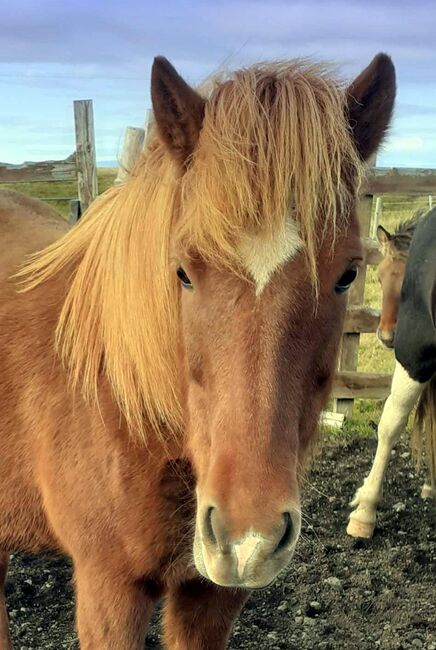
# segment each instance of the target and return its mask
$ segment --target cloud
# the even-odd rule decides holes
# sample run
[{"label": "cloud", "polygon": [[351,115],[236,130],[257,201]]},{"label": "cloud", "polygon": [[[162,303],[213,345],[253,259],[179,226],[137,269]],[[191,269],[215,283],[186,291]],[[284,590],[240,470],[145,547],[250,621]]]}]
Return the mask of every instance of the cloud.
[{"label": "cloud", "polygon": [[[26,121],[38,130],[41,137],[53,127],[65,130],[57,143],[69,154],[72,130],[71,102],[77,98],[93,98],[96,118],[97,146],[106,151],[116,147],[126,124],[142,125],[145,108],[150,104],[148,86],[153,55],[162,54],[170,58],[190,83],[197,83],[225,61],[233,67],[264,59],[309,56],[339,62],[343,72],[349,79],[367,65],[376,52],[383,50],[392,55],[397,69],[399,92],[393,137],[407,140],[425,136],[418,129],[429,129],[436,113],[436,49],[434,45],[434,25],[436,21],[436,6],[432,0],[380,0],[376,3],[363,0],[294,1],[290,0],[168,0],[160,3],[141,0],[76,0],[72,3],[53,0],[15,0],[3,6],[0,24],[0,95],[7,102],[0,102],[0,158],[30,157],[24,134]],[[390,155],[401,157],[401,150],[390,147]],[[36,138],[31,153],[38,151]],[[17,144],[11,149],[14,136]],[[41,158],[46,149],[41,146]],[[7,143],[7,156],[3,152]]]},{"label": "cloud", "polygon": [[215,67],[224,57],[240,58],[290,56],[313,53],[349,63],[351,68],[363,64],[380,49],[390,51],[409,76],[416,65],[424,68],[427,74],[436,79],[433,25],[436,17],[436,10],[433,2],[369,2],[365,0],[294,2],[279,0],[218,0],[211,2],[170,0],[157,4],[135,0],[123,3],[113,0],[99,0],[67,2],[16,0],[3,8],[0,26],[0,61],[4,63],[53,63],[96,64],[103,68],[120,66],[125,72],[138,70],[156,54],[162,53],[190,66],[199,61]]}]

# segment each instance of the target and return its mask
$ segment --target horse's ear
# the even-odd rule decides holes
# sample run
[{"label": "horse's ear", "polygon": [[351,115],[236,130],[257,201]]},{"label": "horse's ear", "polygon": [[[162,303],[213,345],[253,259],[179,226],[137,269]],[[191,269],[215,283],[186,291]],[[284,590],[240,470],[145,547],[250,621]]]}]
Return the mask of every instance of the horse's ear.
[{"label": "horse's ear", "polygon": [[177,158],[182,165],[186,165],[196,146],[203,121],[205,100],[185,82],[165,57],[156,57],[153,62],[151,78],[151,95],[154,114],[159,134],[172,154]]},{"label": "horse's ear", "polygon": [[380,244],[387,244],[391,239],[391,234],[381,225],[380,224],[377,228],[377,238]]},{"label": "horse's ear", "polygon": [[389,56],[380,52],[352,83],[347,90],[348,111],[349,121],[357,149],[362,159],[366,160],[376,152],[384,137],[388,128],[392,115],[396,91],[395,69]]}]

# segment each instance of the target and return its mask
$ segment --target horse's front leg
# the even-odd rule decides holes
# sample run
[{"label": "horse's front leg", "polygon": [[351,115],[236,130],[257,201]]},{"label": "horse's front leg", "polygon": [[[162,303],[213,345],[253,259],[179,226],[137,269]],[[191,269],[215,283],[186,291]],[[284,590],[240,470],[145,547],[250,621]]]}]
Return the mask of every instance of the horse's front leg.
[{"label": "horse's front leg", "polygon": [[425,385],[411,379],[403,367],[397,362],[393,377],[391,391],[383,410],[378,429],[378,443],[375,458],[370,473],[364,481],[363,486],[359,489],[350,505],[356,508],[350,515],[347,533],[352,536],[368,538],[372,537],[375,526],[377,506],[382,496],[382,485],[385,473],[390,457],[391,452],[401,433],[405,429],[409,416]]},{"label": "horse's front leg", "polygon": [[165,647],[169,650],[225,650],[233,624],[249,595],[248,591],[221,587],[199,579],[187,582],[168,592],[163,618]]},{"label": "horse's front leg", "polygon": [[9,554],[0,551],[0,650],[12,650],[11,639],[10,640],[8,621],[5,598],[5,593],[4,591],[9,559]]},{"label": "horse's front leg", "polygon": [[107,570],[104,565],[91,565],[75,567],[76,605],[76,622],[81,650],[143,650],[147,628],[154,606],[154,602],[146,593],[143,587],[133,581],[129,582],[127,576],[115,575]]}]

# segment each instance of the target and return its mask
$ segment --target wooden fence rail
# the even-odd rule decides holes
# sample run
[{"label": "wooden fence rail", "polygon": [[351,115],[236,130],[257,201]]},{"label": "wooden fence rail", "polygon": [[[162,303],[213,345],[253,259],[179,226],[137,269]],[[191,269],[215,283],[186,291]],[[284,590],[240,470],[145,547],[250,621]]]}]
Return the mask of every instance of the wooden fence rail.
[{"label": "wooden fence rail", "polygon": [[333,386],[332,396],[335,397],[347,398],[353,400],[357,398],[364,399],[385,399],[389,394],[392,376],[388,374],[365,373],[354,371],[339,371],[335,378]]},{"label": "wooden fence rail", "polygon": [[39,162],[26,162],[20,165],[10,165],[0,163],[0,183],[33,182],[60,181],[68,181],[76,179],[76,158],[74,153],[64,160],[54,160]]},{"label": "wooden fence rail", "polygon": [[397,193],[412,194],[422,194],[429,195],[436,192],[436,169],[386,168],[373,168],[368,173],[366,185],[366,193],[371,196],[375,194],[393,194]]}]

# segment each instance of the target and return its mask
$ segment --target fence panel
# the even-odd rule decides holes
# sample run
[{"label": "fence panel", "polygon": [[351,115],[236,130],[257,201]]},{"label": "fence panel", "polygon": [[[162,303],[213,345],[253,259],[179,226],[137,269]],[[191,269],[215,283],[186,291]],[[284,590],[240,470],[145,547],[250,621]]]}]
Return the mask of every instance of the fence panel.
[{"label": "fence panel", "polygon": [[357,371],[360,337],[360,333],[376,333],[379,317],[378,311],[363,305],[367,265],[375,265],[379,263],[381,255],[377,241],[368,234],[375,236],[377,221],[382,209],[382,200],[378,201],[374,222],[371,225],[372,200],[374,194],[426,194],[429,198],[429,206],[433,205],[431,198],[436,192],[436,169],[386,169],[373,167],[369,169],[366,185],[366,193],[360,202],[359,215],[365,254],[363,268],[350,293],[347,313],[344,325],[344,333],[339,358],[338,369],[332,392],[334,400],[334,412],[343,413],[349,417],[352,413],[354,399],[384,399],[388,396],[392,377],[390,374],[364,373]]}]

